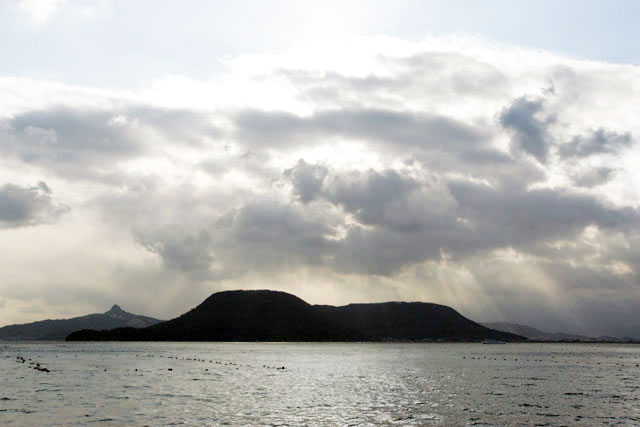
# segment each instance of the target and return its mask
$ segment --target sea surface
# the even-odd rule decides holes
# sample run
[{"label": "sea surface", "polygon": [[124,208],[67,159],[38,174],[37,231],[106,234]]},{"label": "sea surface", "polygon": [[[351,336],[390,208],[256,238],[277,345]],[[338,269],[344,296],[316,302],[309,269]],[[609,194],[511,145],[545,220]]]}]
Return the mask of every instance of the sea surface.
[{"label": "sea surface", "polygon": [[[640,425],[640,345],[577,344],[516,344],[494,345],[470,344],[322,343],[130,343],[0,342],[0,425],[66,426],[71,425],[274,425],[278,426],[445,425]],[[34,370],[35,362],[51,372]]]}]

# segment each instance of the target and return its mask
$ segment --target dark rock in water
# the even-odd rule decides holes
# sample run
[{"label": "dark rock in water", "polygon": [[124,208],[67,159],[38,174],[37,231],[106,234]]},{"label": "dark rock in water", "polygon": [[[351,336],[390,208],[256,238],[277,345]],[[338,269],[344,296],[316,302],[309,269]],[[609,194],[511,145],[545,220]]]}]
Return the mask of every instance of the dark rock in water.
[{"label": "dark rock in water", "polygon": [[488,329],[462,316],[452,308],[436,304],[395,302],[375,304],[352,304],[341,307],[310,305],[294,295],[278,291],[261,290],[257,291],[226,291],[213,294],[197,307],[175,319],[143,328],[120,328],[99,331],[85,330],[74,332],[67,337],[68,341],[114,340],[119,341],[366,341],[411,340],[478,341],[487,338],[505,341],[523,341],[521,336]]},{"label": "dark rock in water", "polygon": [[26,324],[15,325],[11,325],[0,328],[0,339],[9,340],[62,340],[72,332],[83,329],[109,329],[123,327],[146,327],[161,322],[160,320],[145,316],[129,313],[121,309],[118,305],[114,305],[111,309],[104,313],[100,314],[93,314],[69,319],[47,320],[39,321]]}]

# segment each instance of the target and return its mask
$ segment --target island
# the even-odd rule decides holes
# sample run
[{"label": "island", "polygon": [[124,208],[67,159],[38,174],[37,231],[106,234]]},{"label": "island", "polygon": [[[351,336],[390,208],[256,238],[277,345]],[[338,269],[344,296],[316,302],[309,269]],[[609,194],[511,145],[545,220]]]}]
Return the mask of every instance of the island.
[{"label": "island", "polygon": [[66,337],[66,341],[324,341],[444,341],[469,342],[489,339],[511,342],[527,341],[524,337],[512,333],[497,331],[481,325],[463,316],[451,307],[426,302],[393,302],[362,304],[350,304],[345,306],[311,305],[296,296],[284,292],[269,290],[235,290],[214,293],[198,306],[177,318],[142,328],[127,327],[104,330],[85,329],[74,332]]}]

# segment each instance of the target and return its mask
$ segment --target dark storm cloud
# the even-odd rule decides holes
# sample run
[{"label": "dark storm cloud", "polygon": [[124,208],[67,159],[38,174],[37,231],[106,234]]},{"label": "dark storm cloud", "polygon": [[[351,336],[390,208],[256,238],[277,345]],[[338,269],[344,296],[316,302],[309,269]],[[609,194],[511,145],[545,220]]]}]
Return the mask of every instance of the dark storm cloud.
[{"label": "dark storm cloud", "polygon": [[563,159],[574,158],[583,158],[599,154],[616,154],[621,150],[630,147],[633,143],[631,134],[627,133],[621,134],[600,128],[586,135],[576,136],[569,142],[558,146],[558,153]]},{"label": "dark storm cloud", "polygon": [[51,189],[44,182],[40,182],[37,186],[29,187],[23,187],[9,183],[0,186],[0,228],[15,228],[53,222],[57,220],[59,216],[69,211],[68,207],[57,203],[52,197]]},{"label": "dark storm cloud", "polygon": [[552,137],[549,133],[548,128],[555,120],[555,116],[540,117],[544,106],[544,100],[540,98],[534,100],[525,97],[521,97],[514,100],[511,105],[503,110],[498,118],[501,125],[512,133],[512,150],[516,151],[522,151],[534,157],[541,163],[546,163],[548,158],[549,152],[554,142]]}]

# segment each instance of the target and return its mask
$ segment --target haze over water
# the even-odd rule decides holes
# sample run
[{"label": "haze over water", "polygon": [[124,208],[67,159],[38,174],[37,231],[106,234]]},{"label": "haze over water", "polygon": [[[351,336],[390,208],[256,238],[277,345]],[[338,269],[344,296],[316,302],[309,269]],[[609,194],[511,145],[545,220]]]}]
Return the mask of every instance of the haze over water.
[{"label": "haze over water", "polygon": [[[0,344],[0,370],[3,374],[0,392],[0,425],[223,425],[619,425],[638,425],[640,421],[640,347],[627,345],[517,344],[497,345],[466,344],[192,343],[53,343],[8,342]],[[51,369],[50,374],[30,368],[29,359]],[[26,358],[26,363],[16,362],[17,355]]]}]

